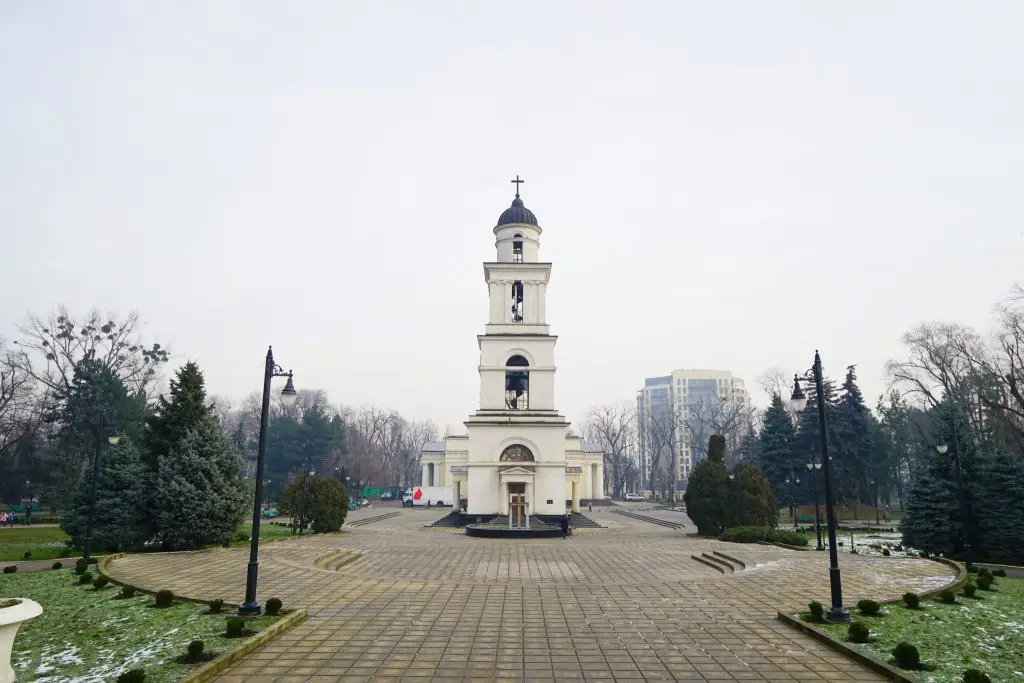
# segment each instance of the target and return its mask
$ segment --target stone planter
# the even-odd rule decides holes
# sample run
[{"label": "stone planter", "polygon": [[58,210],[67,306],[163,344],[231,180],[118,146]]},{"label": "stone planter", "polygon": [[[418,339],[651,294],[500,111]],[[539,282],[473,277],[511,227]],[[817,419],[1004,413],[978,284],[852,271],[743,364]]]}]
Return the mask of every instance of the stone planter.
[{"label": "stone planter", "polygon": [[[43,611],[41,605],[27,598],[0,598],[0,683],[14,683],[14,672],[10,663],[11,654],[15,636],[22,622],[38,617]],[[7,606],[13,601],[13,605]]]}]

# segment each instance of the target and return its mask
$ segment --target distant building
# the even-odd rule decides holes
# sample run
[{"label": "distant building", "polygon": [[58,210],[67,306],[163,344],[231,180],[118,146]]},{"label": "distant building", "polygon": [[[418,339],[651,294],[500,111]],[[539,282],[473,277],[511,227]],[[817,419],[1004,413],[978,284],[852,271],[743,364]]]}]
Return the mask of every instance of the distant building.
[{"label": "distant building", "polygon": [[659,449],[664,451],[666,465],[671,458],[668,440],[673,438],[678,455],[677,481],[686,481],[698,458],[703,456],[707,443],[691,444],[691,432],[685,425],[693,411],[700,412],[718,404],[749,406],[749,397],[743,380],[733,376],[730,371],[691,369],[679,369],[666,376],[645,378],[644,387],[636,393],[642,478],[646,488],[650,488],[650,471],[652,460]]}]

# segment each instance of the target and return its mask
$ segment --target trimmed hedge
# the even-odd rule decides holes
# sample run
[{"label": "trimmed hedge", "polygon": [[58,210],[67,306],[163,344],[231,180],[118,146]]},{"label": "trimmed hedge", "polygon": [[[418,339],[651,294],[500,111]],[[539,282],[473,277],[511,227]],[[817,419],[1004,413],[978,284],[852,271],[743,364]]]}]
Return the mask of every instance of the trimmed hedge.
[{"label": "trimmed hedge", "polygon": [[808,544],[808,539],[804,534],[788,530],[768,529],[758,526],[741,526],[728,529],[719,536],[718,540],[737,543],[754,543],[764,541],[803,547]]}]

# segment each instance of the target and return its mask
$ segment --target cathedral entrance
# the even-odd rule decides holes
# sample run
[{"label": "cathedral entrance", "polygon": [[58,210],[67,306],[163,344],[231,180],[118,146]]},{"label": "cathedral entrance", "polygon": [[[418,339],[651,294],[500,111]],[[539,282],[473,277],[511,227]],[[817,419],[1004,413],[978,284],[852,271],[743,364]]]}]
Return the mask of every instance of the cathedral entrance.
[{"label": "cathedral entrance", "polygon": [[510,525],[514,527],[521,528],[526,526],[526,517],[527,513],[526,502],[526,484],[510,482],[508,485],[509,493],[509,513]]}]

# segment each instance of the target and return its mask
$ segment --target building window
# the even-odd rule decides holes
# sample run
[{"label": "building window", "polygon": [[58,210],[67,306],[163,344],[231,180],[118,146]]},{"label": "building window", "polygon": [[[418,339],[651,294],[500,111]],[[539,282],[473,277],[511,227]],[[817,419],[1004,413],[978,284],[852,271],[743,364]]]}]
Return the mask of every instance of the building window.
[{"label": "building window", "polygon": [[529,406],[529,379],[528,362],[522,355],[513,355],[506,363],[506,376],[505,380],[506,388],[506,405],[509,410],[526,410]]}]

